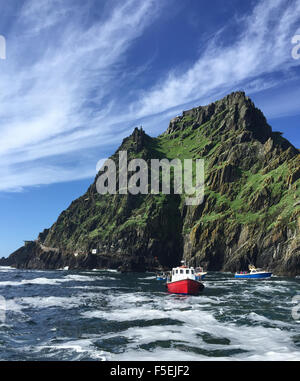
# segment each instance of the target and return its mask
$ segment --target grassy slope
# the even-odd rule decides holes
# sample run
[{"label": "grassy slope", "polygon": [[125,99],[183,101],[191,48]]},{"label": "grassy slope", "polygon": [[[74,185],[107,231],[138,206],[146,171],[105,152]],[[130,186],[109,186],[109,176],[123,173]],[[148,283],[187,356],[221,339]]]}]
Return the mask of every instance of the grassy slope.
[{"label": "grassy slope", "polygon": [[[228,165],[228,161],[220,159],[224,153],[229,152],[236,143],[236,137],[244,131],[243,127],[224,130],[224,120],[230,122],[233,118],[232,113],[226,109],[213,115],[210,120],[197,127],[194,116],[186,115],[178,121],[176,131],[153,138],[147,137],[141,149],[134,153],[135,143],[130,137],[124,141],[121,150],[129,150],[129,159],[133,157],[175,159],[204,158],[206,179],[205,196],[205,205],[197,218],[186,218],[181,225],[178,221],[177,209],[183,214],[185,194],[180,199],[160,194],[131,197],[116,195],[99,196],[96,191],[94,183],[84,196],[73,202],[68,210],[62,213],[57,222],[46,238],[46,243],[53,247],[63,247],[70,250],[86,250],[99,242],[109,245],[116,240],[132,231],[145,232],[160,223],[162,214],[173,216],[165,225],[161,226],[161,236],[181,226],[183,234],[195,235],[199,226],[214,228],[219,222],[233,230],[236,225],[257,226],[266,231],[277,230],[289,226],[294,229],[300,212],[300,205],[295,202],[300,199],[300,178],[289,186],[288,177],[299,167],[299,158],[286,156],[286,150],[278,150],[278,154],[271,157],[267,164],[258,162],[251,166],[244,165],[236,166],[237,176],[227,187],[213,186],[210,182],[214,175]],[[249,149],[260,149],[261,144],[253,139],[246,143]],[[280,146],[280,136],[273,137],[274,142]],[[264,200],[260,207],[260,199]]]}]

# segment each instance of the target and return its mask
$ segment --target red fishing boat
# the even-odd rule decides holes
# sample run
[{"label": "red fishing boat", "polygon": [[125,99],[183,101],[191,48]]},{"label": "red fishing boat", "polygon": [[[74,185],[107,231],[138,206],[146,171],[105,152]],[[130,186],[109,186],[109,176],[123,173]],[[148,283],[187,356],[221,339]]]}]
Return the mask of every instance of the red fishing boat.
[{"label": "red fishing boat", "polygon": [[182,266],[174,268],[172,270],[170,278],[168,278],[166,285],[168,292],[172,293],[181,294],[198,295],[199,291],[203,290],[204,286],[200,281],[196,280],[195,268],[184,265]]}]

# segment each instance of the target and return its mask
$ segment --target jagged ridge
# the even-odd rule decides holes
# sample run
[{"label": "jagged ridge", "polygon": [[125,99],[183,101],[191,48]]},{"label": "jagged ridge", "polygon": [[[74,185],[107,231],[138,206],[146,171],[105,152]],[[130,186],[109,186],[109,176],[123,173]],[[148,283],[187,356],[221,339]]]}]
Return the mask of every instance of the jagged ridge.
[{"label": "jagged ridge", "polygon": [[[178,263],[183,256],[195,265],[203,264],[210,270],[234,271],[247,267],[249,261],[259,266],[267,266],[277,274],[298,275],[300,271],[300,156],[298,150],[277,132],[273,132],[262,113],[243,92],[237,92],[207,106],[194,108],[173,119],[165,133],[156,138],[151,138],[141,129],[136,128],[131,136],[125,139],[116,153],[111,157],[117,161],[118,151],[127,149],[129,158],[140,157],[148,161],[152,158],[204,158],[206,177],[205,200],[200,206],[185,206],[183,195],[99,195],[96,190],[96,179],[83,196],[73,202],[68,209],[61,214],[53,226],[39,235],[38,240],[12,254],[5,263],[27,268],[57,268],[65,266],[72,268],[121,267],[130,270],[152,270],[160,266],[168,267]],[[92,248],[97,248],[98,254],[91,254]]]}]

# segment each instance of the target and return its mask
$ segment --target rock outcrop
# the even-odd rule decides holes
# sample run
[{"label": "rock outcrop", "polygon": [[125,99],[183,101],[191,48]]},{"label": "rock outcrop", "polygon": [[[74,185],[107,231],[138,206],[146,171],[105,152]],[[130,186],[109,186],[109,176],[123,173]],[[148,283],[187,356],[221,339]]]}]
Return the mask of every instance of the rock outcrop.
[{"label": "rock outcrop", "polygon": [[3,259],[0,263],[23,268],[61,268],[67,266],[71,269],[84,268],[119,268],[124,271],[141,271],[177,265],[183,257],[194,265],[204,265],[209,270],[234,271],[247,268],[249,263],[268,268],[277,274],[294,276],[300,274],[300,155],[297,149],[277,132],[273,132],[263,114],[243,92],[235,92],[208,106],[194,108],[173,119],[165,133],[156,138],[151,138],[141,129],[136,128],[131,136],[125,139],[112,158],[118,163],[118,152],[126,150],[129,158],[143,158],[150,164],[150,159],[205,158],[205,195],[203,204],[195,206],[185,206],[185,195],[169,194],[99,195],[95,187],[98,176],[83,196],[72,202],[68,209],[63,212],[53,226],[41,233],[36,241],[29,243],[15,252],[7,259]]}]

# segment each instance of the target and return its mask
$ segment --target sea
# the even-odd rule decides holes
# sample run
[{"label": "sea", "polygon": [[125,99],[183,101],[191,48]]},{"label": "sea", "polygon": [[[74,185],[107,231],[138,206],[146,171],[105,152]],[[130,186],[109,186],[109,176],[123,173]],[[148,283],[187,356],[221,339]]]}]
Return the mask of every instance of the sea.
[{"label": "sea", "polygon": [[204,281],[205,289],[197,296],[168,295],[164,281],[157,281],[154,273],[121,273],[111,270],[72,271],[62,270],[49,271],[21,270],[0,266],[0,360],[93,361],[140,361],[154,360],[165,361],[238,360],[300,360],[300,279],[274,276],[269,279],[248,280],[236,279],[232,273],[209,272]]}]

